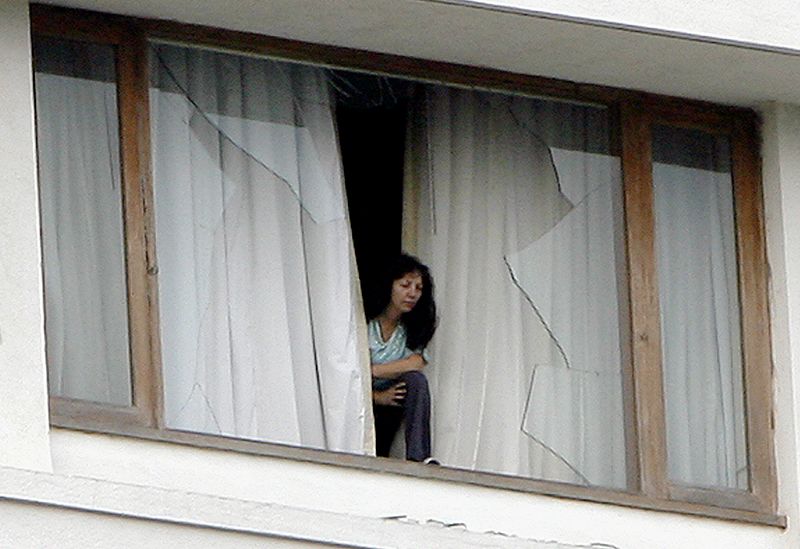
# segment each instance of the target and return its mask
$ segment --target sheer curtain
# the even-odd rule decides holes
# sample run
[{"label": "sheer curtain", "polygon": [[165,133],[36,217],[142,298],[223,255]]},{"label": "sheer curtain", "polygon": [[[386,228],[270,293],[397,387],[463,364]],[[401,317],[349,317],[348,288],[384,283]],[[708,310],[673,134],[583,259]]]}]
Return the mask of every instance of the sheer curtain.
[{"label": "sheer curtain", "polygon": [[419,99],[408,138],[406,200],[407,245],[433,268],[441,317],[428,372],[433,394],[434,454],[448,465],[591,485],[626,487],[622,394],[620,320],[626,313],[622,263],[619,160],[609,152],[608,115],[604,108],[432,86]]},{"label": "sheer curtain", "polygon": [[34,42],[38,160],[41,208],[49,391],[51,395],[125,406],[131,404],[131,386],[122,212],[122,197],[119,154],[117,95],[114,52],[112,47],[38,37]]},{"label": "sheer curtain", "polygon": [[327,84],[321,69],[177,46],[154,45],[151,93],[160,310],[166,422],[168,427],[363,454],[373,451],[369,365],[357,278],[342,184],[342,174]]},{"label": "sheer curtain", "polygon": [[748,481],[740,323],[733,197],[730,164],[730,147],[727,139],[697,131],[657,126],[653,133],[653,170],[657,256],[668,452],[668,471],[670,480],[685,485],[747,489]]}]

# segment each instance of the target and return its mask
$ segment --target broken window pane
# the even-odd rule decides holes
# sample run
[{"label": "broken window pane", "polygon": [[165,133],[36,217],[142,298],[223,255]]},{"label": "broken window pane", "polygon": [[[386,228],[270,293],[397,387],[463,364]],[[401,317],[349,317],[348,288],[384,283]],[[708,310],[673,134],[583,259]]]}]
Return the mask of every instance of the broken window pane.
[{"label": "broken window pane", "polygon": [[323,69],[261,58],[155,43],[152,48],[151,101],[161,340],[164,387],[165,423],[169,428],[356,453],[369,453],[371,428],[368,363],[359,341],[361,317],[339,156],[328,86]]},{"label": "broken window pane", "polygon": [[596,106],[435,86],[428,86],[417,104],[408,150],[407,190],[420,206],[407,212],[407,223],[416,227],[414,247],[435,274],[441,317],[429,367],[434,403],[434,454],[450,465],[580,484],[625,488],[626,477],[621,345],[626,305],[619,157],[611,152],[608,111]]}]

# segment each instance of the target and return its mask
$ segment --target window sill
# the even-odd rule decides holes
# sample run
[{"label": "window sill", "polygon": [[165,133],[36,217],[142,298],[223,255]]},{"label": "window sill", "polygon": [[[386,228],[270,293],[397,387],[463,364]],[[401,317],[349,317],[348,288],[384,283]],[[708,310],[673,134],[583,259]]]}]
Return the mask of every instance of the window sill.
[{"label": "window sill", "polygon": [[603,488],[593,488],[556,482],[523,478],[506,475],[446,467],[435,467],[401,460],[371,457],[217,436],[178,431],[164,431],[138,426],[116,426],[62,417],[51,418],[52,426],[86,432],[121,436],[206,449],[227,451],[285,459],[301,462],[342,467],[371,472],[400,475],[422,479],[450,482],[587,502],[620,506],[629,508],[783,528],[788,527],[785,515],[742,510],[671,500],[659,500],[640,495]]}]

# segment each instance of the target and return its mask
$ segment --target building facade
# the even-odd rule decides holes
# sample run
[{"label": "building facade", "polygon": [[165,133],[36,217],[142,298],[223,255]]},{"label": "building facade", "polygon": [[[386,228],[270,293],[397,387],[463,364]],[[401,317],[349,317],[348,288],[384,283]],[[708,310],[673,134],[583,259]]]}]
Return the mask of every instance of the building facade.
[{"label": "building facade", "polygon": [[[800,546],[800,465],[797,458],[800,438],[800,224],[793,213],[800,202],[800,16],[789,1],[759,7],[743,1],[687,5],[676,3],[417,0],[227,2],[86,0],[57,2],[56,8],[11,0],[0,5],[0,99],[0,162],[4,167],[0,188],[0,431],[0,545],[8,547],[114,545],[166,546],[203,542],[227,546],[465,547],[790,548]],[[622,487],[578,486],[559,477],[541,481],[447,467],[439,469],[398,461],[219,437],[203,437],[163,428],[163,417],[126,422],[122,415],[92,415],[48,396],[41,199],[38,183],[33,35],[95,36],[97,20],[131,30],[131,37],[263,55],[468,87],[610,105],[621,135],[610,147],[620,154],[626,193],[631,302],[625,407],[627,470]],[[635,146],[637,133],[670,123],[731,137],[739,292],[745,385],[743,430],[747,476],[743,486],[690,486],[668,479],[663,388],[653,388],[647,373],[660,327],[648,325],[646,292],[634,281],[650,279],[653,259],[632,234],[647,233],[647,197],[632,192],[637,171],[649,171],[652,153]],[[130,399],[137,406],[150,399],[153,410],[161,410],[160,396],[138,392]],[[149,281],[157,272],[132,273],[128,256],[128,285],[138,276]],[[131,46],[125,33],[108,41],[121,49]],[[148,178],[145,162],[132,174]]]}]

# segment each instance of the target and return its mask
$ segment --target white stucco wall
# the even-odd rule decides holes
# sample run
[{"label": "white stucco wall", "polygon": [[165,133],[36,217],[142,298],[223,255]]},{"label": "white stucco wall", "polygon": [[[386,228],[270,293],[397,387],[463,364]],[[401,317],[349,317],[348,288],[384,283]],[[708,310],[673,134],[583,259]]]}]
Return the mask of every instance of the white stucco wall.
[{"label": "white stucco wall", "polygon": [[770,266],[770,301],[772,317],[772,342],[774,362],[774,393],[776,424],[777,465],[780,476],[779,494],[783,512],[792,517],[800,516],[798,493],[800,489],[800,462],[797,458],[800,446],[800,373],[797,366],[800,362],[800,216],[796,215],[800,207],[800,105],[765,104],[762,110],[763,170],[764,199],[767,234],[767,249]]},{"label": "white stucco wall", "polygon": [[134,547],[138,548],[189,547],[205,546],[217,549],[251,547],[290,548],[319,547],[325,546],[306,540],[284,539],[225,529],[199,528],[191,525],[135,519],[116,515],[101,514],[66,508],[26,503],[0,503],[0,512],[4,525],[0,532],[0,547],[15,548],[40,547],[57,547],[61,549],[96,547]]},{"label": "white stucco wall", "polygon": [[471,532],[497,532],[533,541],[553,540],[572,545],[608,544],[620,548],[710,548],[751,549],[761,547],[775,549],[798,547],[796,531],[776,528],[567,500],[445,482],[342,469],[336,467],[146,442],[57,430],[53,435],[54,468],[61,474],[112,479],[116,482],[157,486],[180,492],[196,492],[247,501],[267,502],[293,509],[316,510],[327,513],[344,513],[354,518],[404,517],[418,523],[462,524]]},{"label": "white stucco wall", "polygon": [[[793,549],[800,546],[797,450],[800,446],[798,406],[800,383],[793,367],[800,362],[800,216],[800,107],[771,104],[764,107],[765,196],[770,260],[776,388],[776,446],[780,492],[780,512],[788,516],[789,528],[785,529],[597,504],[262,457],[57,429],[48,431],[30,63],[26,4],[20,0],[0,1],[0,166],[0,345],[0,546],[172,545],[205,542],[221,545],[290,543],[305,533],[351,545],[460,546],[526,546],[557,547],[550,539],[566,547],[602,543],[621,548],[752,548]],[[587,16],[595,14],[594,4],[572,1],[563,5]],[[621,9],[622,2],[604,2],[602,6]],[[500,531],[505,536],[477,534]],[[440,524],[464,524],[449,529]]]},{"label": "white stucco wall", "polygon": [[0,465],[49,469],[47,438],[48,425],[43,335],[43,309],[40,258],[38,206],[34,144],[32,80],[27,8],[26,3],[16,0],[0,2],[0,167],[0,301],[0,442]]},{"label": "white stucco wall", "polygon": [[457,3],[505,8],[601,22],[617,26],[626,26],[700,36],[773,47],[800,50],[800,36],[797,31],[800,26],[800,13],[797,2],[792,0],[771,0],[767,2],[754,2],[747,0],[695,0],[687,1],[641,0],[637,1],[623,0],[453,0]]}]

